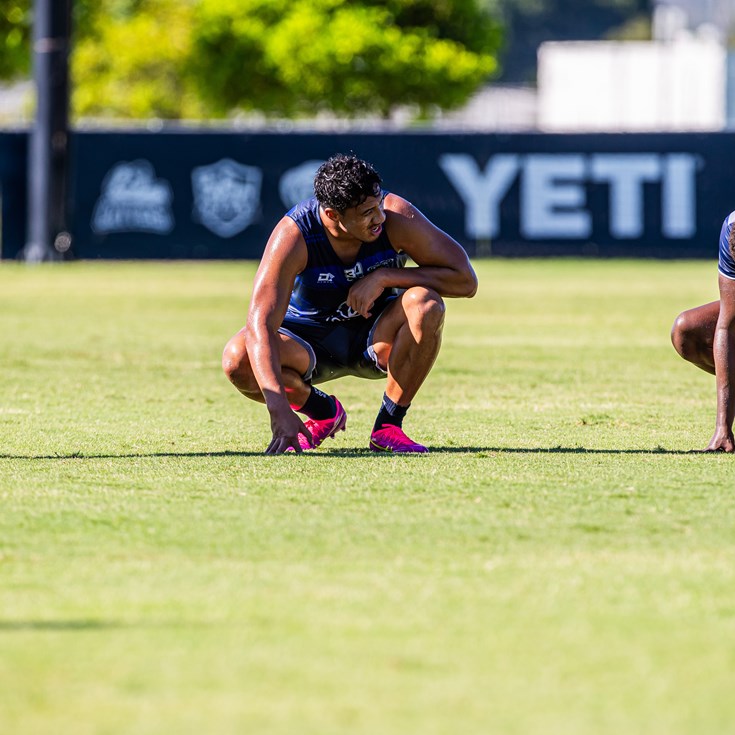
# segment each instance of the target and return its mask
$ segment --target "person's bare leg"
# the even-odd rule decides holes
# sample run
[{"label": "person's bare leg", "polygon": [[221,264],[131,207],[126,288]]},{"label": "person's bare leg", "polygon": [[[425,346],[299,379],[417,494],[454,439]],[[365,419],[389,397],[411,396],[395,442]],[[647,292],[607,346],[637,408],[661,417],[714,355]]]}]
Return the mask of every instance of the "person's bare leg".
[{"label": "person's bare leg", "polygon": [[374,335],[373,346],[381,366],[387,367],[388,375],[385,392],[389,399],[398,405],[407,406],[411,403],[433,366],[441,345],[445,308],[442,298],[433,290],[421,287],[413,287],[404,292],[395,302],[389,305],[377,324]]},{"label": "person's bare leg", "polygon": [[[290,403],[295,406],[301,406],[308,399],[312,386],[305,382],[301,376],[309,369],[309,355],[304,347],[285,335],[280,334],[280,353],[282,368],[282,378]],[[223,370],[238,391],[251,400],[264,403],[264,398],[253,373],[249,358],[243,329],[231,338],[224,349],[222,361]]]},{"label": "person's bare leg", "polygon": [[715,374],[713,347],[714,335],[719,313],[720,301],[716,301],[682,312],[676,319],[672,327],[671,336],[673,346],[680,356],[708,373]]},{"label": "person's bare leg", "polygon": [[[334,436],[339,431],[345,430],[347,417],[343,407],[334,396],[329,396],[305,381],[302,376],[309,370],[311,356],[303,346],[287,335],[279,334],[279,344],[282,380],[292,410],[306,415],[309,419],[303,426],[305,432],[299,434],[298,441],[302,451],[317,448],[325,440]],[[262,403],[266,402],[252,370],[243,329],[229,341],[224,350],[222,363],[224,372],[233,384],[246,398]],[[273,415],[271,421],[273,429]]]}]

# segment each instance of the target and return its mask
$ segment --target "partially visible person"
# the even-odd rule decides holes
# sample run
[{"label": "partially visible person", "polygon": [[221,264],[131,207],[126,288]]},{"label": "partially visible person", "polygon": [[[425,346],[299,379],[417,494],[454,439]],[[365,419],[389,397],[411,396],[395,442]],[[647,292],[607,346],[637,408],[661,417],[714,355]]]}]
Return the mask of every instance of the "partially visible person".
[{"label": "partially visible person", "polygon": [[733,421],[735,417],[735,212],[731,212],[722,225],[719,244],[718,278],[719,284],[719,300],[685,311],[677,317],[672,330],[672,342],[676,350],[681,356],[701,369],[716,376],[717,405],[715,431],[705,451],[721,451],[732,453],[735,449],[735,440],[733,436]]},{"label": "partially visible person", "polygon": [[[445,310],[444,297],[473,297],[478,282],[464,249],[405,199],[382,189],[382,179],[371,164],[353,155],[336,154],[320,167],[314,179],[315,196],[296,205],[278,222],[269,239],[255,279],[246,325],[228,342],[223,355],[223,369],[232,383],[247,398],[265,403],[270,415],[272,438],[265,454],[311,450],[346,427],[347,413],[340,401],[315,386],[346,375],[386,379],[385,393],[367,444],[374,451],[401,453],[426,453],[428,448],[408,437],[403,430],[403,419],[433,365],[440,348]],[[403,267],[408,256],[417,267]]]}]

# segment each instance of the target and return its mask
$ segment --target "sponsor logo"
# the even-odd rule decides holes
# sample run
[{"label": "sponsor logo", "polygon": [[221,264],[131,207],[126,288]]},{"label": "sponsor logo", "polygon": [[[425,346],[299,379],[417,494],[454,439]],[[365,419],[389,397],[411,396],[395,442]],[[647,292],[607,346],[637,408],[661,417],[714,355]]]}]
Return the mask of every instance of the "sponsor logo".
[{"label": "sponsor logo", "polygon": [[243,231],[258,218],[260,210],[260,201],[262,178],[262,172],[260,168],[244,165],[229,159],[223,159],[213,164],[196,168],[191,173],[194,200],[193,219],[220,237],[229,238]]},{"label": "sponsor logo", "polygon": [[346,302],[343,302],[335,311],[333,314],[326,318],[326,322],[337,322],[349,320],[359,316],[359,313],[348,306]]},{"label": "sponsor logo", "polygon": [[318,168],[322,165],[323,160],[308,160],[295,167],[288,170],[283,174],[279,182],[279,194],[282,201],[288,210],[300,202],[313,196],[314,192],[313,187],[314,177]]},{"label": "sponsor logo", "polygon": [[359,279],[364,275],[362,263],[358,262],[350,269],[344,269],[344,274],[348,282],[351,282],[355,280]]},{"label": "sponsor logo", "polygon": [[331,284],[334,280],[335,276],[331,273],[320,273],[318,277],[317,283],[322,284]]},{"label": "sponsor logo", "polygon": [[390,259],[387,259],[374,264],[367,269],[368,274],[369,273],[379,268],[384,267],[394,267],[397,265],[395,257]]},{"label": "sponsor logo", "polygon": [[687,239],[696,235],[696,177],[700,159],[695,155],[683,153],[663,154],[650,153],[632,154],[502,154],[491,157],[483,171],[473,156],[466,154],[444,154],[437,161],[465,205],[465,226],[467,235],[479,240],[495,238],[500,235],[500,206],[513,185],[519,180],[520,204],[519,233],[528,240],[560,239],[569,240],[590,238],[593,228],[592,213],[587,205],[587,184],[607,185],[609,233],[616,239],[638,239],[644,235],[644,187],[657,186],[661,204],[660,233],[668,239]]},{"label": "sponsor logo", "polygon": [[173,197],[170,185],[165,181],[156,178],[154,168],[148,160],[136,160],[131,162],[121,162],[115,165],[104,178],[101,187],[101,194],[95,205],[92,216],[91,227],[94,233],[103,234],[134,231],[168,235],[174,228],[174,219],[171,209]]}]

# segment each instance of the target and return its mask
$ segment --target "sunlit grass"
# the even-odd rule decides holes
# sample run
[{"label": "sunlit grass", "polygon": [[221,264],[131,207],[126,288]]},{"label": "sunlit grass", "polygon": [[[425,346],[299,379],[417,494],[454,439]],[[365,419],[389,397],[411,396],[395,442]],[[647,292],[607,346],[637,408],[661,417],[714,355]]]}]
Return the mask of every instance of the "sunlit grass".
[{"label": "sunlit grass", "polygon": [[347,379],[332,385],[349,413],[348,430],[307,456],[264,457],[270,431],[264,407],[244,401],[220,374],[222,345],[244,323],[253,263],[80,263],[57,267],[0,266],[3,343],[0,362],[0,730],[4,733],[211,733],[518,734],[728,733],[735,717],[735,517],[733,457],[692,452],[706,445],[714,423],[714,382],[675,356],[667,336],[677,312],[717,296],[713,263],[548,260],[478,262],[481,288],[476,299],[449,302],[443,352],[405,422],[411,434],[432,447],[428,457],[373,457],[366,442],[382,393],[382,383]]}]

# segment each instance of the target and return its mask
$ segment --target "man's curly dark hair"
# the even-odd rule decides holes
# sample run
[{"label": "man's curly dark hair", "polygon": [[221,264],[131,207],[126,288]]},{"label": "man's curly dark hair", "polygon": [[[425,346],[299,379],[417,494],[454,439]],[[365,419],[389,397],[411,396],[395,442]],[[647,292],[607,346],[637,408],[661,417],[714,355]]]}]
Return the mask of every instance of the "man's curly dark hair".
[{"label": "man's curly dark hair", "polygon": [[336,154],[322,164],[315,175],[314,184],[315,195],[320,205],[334,209],[341,213],[364,202],[368,197],[380,195],[382,180],[380,176],[371,164],[353,155]]},{"label": "man's curly dark hair", "polygon": [[735,256],[735,222],[731,227],[728,240],[728,244],[731,255]]}]

